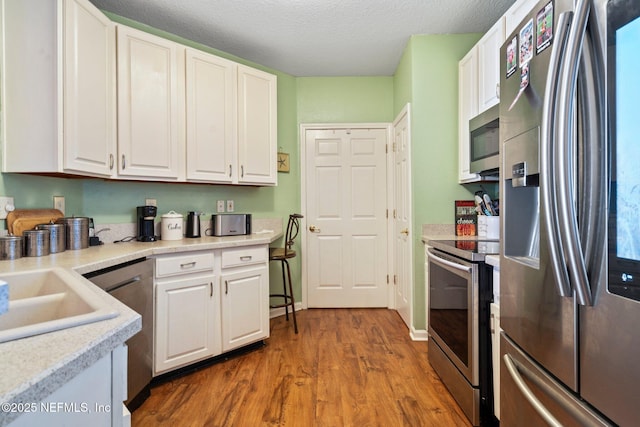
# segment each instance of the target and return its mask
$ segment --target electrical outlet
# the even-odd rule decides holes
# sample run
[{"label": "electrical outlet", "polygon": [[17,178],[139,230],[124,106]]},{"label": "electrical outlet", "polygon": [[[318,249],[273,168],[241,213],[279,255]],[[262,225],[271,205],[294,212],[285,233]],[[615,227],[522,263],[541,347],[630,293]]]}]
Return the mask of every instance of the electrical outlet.
[{"label": "electrical outlet", "polygon": [[3,196],[1,197],[0,198],[0,219],[6,219],[7,217],[8,212],[12,211],[15,209],[14,205],[14,201],[13,197],[7,196],[8,197]]},{"label": "electrical outlet", "polygon": [[65,197],[63,196],[53,196],[53,205],[54,209],[60,210],[64,216],[65,213]]},{"label": "electrical outlet", "polygon": [[148,206],[157,206],[157,200],[153,198],[146,198],[145,201],[145,205]]},{"label": "electrical outlet", "polygon": [[223,200],[218,200],[217,203],[217,213],[224,213],[225,211],[225,201]]},{"label": "electrical outlet", "polygon": [[234,201],[232,200],[228,200],[226,201],[227,205],[227,212],[234,212]]}]

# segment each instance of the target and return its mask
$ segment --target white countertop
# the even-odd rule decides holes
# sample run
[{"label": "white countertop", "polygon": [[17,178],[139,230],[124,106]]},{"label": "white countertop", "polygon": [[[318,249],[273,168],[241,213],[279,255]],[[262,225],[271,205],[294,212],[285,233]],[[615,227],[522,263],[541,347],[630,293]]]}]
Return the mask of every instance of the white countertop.
[{"label": "white countertop", "polygon": [[[70,269],[119,314],[115,318],[44,334],[16,340],[0,344],[0,403],[28,403],[40,401],[128,339],[141,329],[141,316],[85,279],[80,275],[144,257],[189,251],[210,250],[271,243],[283,235],[281,227],[273,231],[245,236],[209,237],[171,241],[114,243],[39,257],[22,258],[14,261],[0,261],[0,279],[3,272],[22,271],[44,268],[61,267]],[[0,411],[0,425],[4,425],[21,414]]]}]

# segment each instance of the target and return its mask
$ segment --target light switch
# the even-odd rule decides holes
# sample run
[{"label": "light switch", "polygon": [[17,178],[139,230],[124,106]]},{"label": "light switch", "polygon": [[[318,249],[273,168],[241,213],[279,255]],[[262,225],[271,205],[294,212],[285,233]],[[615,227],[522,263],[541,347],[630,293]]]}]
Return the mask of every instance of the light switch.
[{"label": "light switch", "polygon": [[227,200],[227,212],[234,212],[234,201],[232,200]]}]

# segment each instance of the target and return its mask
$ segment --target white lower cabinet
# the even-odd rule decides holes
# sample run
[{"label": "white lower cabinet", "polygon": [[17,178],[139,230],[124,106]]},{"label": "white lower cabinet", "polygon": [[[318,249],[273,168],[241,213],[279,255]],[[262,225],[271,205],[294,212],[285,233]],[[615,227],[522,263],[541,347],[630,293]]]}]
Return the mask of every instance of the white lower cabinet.
[{"label": "white lower cabinet", "polygon": [[182,367],[261,340],[269,336],[269,311],[268,297],[269,281],[267,244],[240,248],[203,251],[156,257],[154,292],[155,304],[154,347],[154,376]]},{"label": "white lower cabinet", "polygon": [[22,415],[8,425],[12,427],[50,426],[81,427],[89,426],[100,427],[130,427],[129,413],[123,403],[127,397],[127,349],[126,345],[121,345],[106,355],[58,389],[41,402],[25,402]]},{"label": "white lower cabinet", "polygon": [[221,294],[222,326],[222,351],[225,352],[269,337],[269,302],[268,298],[269,288],[268,251],[266,246],[237,249],[222,251]]},{"label": "white lower cabinet", "polygon": [[211,250],[156,257],[154,292],[155,306],[154,319],[154,375],[158,375],[179,367],[220,354],[221,350],[220,331],[220,303],[219,288],[214,270],[214,254]]},{"label": "white lower cabinet", "polygon": [[178,367],[184,366],[193,362],[220,354],[220,336],[219,293],[215,277],[212,273],[211,275],[201,277],[180,279],[157,283],[155,287],[156,295],[155,350],[156,348],[154,369],[156,375]]}]

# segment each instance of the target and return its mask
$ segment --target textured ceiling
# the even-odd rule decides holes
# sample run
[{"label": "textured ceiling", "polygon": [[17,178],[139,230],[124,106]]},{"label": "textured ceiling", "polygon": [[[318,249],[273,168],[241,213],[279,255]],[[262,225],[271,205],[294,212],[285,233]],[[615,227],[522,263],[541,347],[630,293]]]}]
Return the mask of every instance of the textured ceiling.
[{"label": "textured ceiling", "polygon": [[485,32],[508,8],[515,0],[90,0],[99,8],[149,25],[271,68],[296,76],[392,76],[410,36],[417,34],[435,34]]}]

